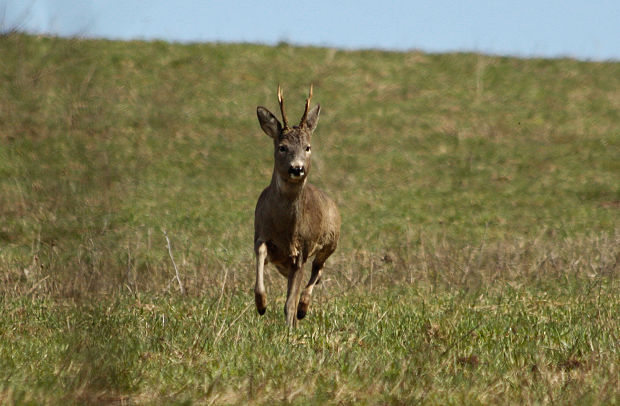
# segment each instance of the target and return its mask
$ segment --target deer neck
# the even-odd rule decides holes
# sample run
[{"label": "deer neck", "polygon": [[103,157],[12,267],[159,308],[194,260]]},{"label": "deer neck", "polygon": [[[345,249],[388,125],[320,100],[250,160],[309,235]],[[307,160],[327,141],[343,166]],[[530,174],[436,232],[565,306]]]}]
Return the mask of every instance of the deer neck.
[{"label": "deer neck", "polygon": [[289,253],[295,263],[301,250],[301,242],[299,238],[299,228],[302,222],[303,210],[302,205],[306,179],[299,182],[288,182],[282,178],[274,171],[272,179],[271,187],[274,192],[279,212],[287,226],[288,234]]},{"label": "deer neck", "polygon": [[299,182],[290,182],[283,178],[274,170],[271,185],[281,199],[288,202],[294,206],[298,206],[301,199],[306,181],[306,178]]}]

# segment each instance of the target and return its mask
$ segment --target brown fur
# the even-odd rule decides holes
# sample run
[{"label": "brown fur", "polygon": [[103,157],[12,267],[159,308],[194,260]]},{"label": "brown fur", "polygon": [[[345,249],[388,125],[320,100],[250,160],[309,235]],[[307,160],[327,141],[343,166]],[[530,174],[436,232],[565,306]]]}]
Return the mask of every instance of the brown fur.
[{"label": "brown fur", "polygon": [[[272,113],[262,107],[257,107],[257,115],[262,128],[274,141],[274,169],[270,185],[261,194],[256,205],[254,246],[257,260],[256,267],[257,277],[255,291],[256,306],[259,314],[264,314],[266,305],[266,298],[263,281],[264,265],[270,261],[288,281],[287,297],[285,312],[287,324],[292,327],[296,322],[295,315],[299,319],[303,318],[308,310],[313,288],[320,279],[324,263],[337,247],[340,229],[340,217],[336,204],[322,191],[306,181],[310,168],[310,143],[312,134],[317,125],[320,109],[319,105],[309,111],[311,93],[300,125],[289,128],[284,116],[284,127]],[[301,286],[304,263],[313,257],[311,278],[302,293]],[[278,88],[280,104],[283,113],[283,101]]]}]

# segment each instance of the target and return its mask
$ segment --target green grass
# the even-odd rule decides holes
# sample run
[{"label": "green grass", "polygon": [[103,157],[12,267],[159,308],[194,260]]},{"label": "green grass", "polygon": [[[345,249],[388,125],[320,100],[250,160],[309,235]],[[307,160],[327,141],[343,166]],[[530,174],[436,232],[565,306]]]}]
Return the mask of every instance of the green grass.
[{"label": "green grass", "polygon": [[[471,54],[428,54],[220,44],[179,44],[58,39],[11,34],[0,37],[0,386],[0,404],[146,403],[443,404],[619,404],[620,289],[618,283],[620,251],[620,63],[508,58]],[[311,179],[336,199],[343,215],[340,249],[331,257],[307,318],[293,332],[285,329],[283,314],[285,281],[269,268],[266,276],[269,312],[260,319],[253,307],[252,223],[255,200],[272,175],[272,146],[254,118],[257,104],[276,110],[275,88],[282,83],[291,119],[301,113],[309,82],[323,111],[315,137]],[[163,232],[168,234],[186,295],[180,295]]]},{"label": "green grass", "polygon": [[4,401],[15,402],[149,402],[247,403],[395,403],[571,403],[602,404],[618,402],[617,381],[619,370],[617,315],[620,311],[617,293],[607,280],[584,285],[568,278],[551,287],[524,288],[504,283],[469,294],[457,291],[438,293],[405,286],[370,295],[360,291],[343,295],[321,295],[310,320],[291,333],[283,324],[280,312],[271,312],[259,320],[246,294],[224,290],[222,296],[207,298],[164,298],[145,295],[116,297],[82,304],[25,298],[6,303],[2,324],[4,330],[1,375]]}]

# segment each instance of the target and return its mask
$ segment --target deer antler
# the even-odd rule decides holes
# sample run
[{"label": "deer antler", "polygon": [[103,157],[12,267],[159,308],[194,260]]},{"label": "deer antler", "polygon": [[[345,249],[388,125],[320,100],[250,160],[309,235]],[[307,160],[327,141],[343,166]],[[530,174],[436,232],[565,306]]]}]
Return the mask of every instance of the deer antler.
[{"label": "deer antler", "polygon": [[300,127],[305,127],[305,124],[311,101],[313,93],[313,86],[311,83],[309,92],[309,96],[306,100],[305,110],[301,119],[300,123]]},{"label": "deer antler", "polygon": [[288,129],[288,122],[285,114],[284,103],[281,89],[279,83],[278,85],[277,94],[281,112],[284,128],[284,129]]}]

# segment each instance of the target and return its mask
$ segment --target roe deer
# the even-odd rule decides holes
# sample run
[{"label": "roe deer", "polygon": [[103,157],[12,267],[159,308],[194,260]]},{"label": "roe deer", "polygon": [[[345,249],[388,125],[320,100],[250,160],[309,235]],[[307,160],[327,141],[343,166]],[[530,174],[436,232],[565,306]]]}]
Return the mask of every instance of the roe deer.
[{"label": "roe deer", "polygon": [[[265,107],[257,106],[257,115],[262,130],[273,139],[274,151],[274,167],[271,183],[263,191],[258,200],[255,211],[255,223],[254,246],[256,257],[256,273],[255,300],[258,313],[264,315],[266,308],[266,296],[263,279],[265,263],[271,262],[283,276],[288,278],[287,297],[285,307],[286,324],[290,327],[295,326],[298,319],[303,319],[308,310],[314,286],[319,282],[325,261],[335,251],[339,237],[341,220],[336,204],[322,191],[306,181],[310,168],[311,147],[310,143],[312,134],[318,124],[320,104],[309,111],[312,92],[311,87],[302,118],[298,126],[289,127],[285,114],[284,103],[281,90],[278,85],[278,98],[283,124]],[[301,293],[303,268],[307,260],[314,256],[310,280]]]}]

